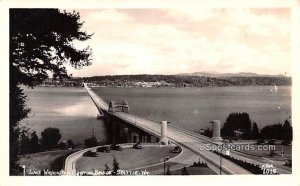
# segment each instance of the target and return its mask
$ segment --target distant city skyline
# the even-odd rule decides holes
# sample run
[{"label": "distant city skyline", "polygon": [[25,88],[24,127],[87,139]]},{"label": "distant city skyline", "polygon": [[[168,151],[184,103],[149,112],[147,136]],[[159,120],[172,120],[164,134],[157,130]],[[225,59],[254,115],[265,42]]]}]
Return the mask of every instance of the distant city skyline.
[{"label": "distant city skyline", "polygon": [[291,76],[290,35],[290,8],[250,8],[193,9],[94,9],[74,10],[80,13],[81,19],[84,23],[82,29],[90,33],[94,33],[93,38],[84,43],[73,43],[77,47],[90,46],[93,51],[93,64],[80,70],[74,70],[69,67],[69,72],[76,76],[116,75],[129,74],[172,74],[202,72],[232,73],[247,72],[275,75],[280,74]]}]

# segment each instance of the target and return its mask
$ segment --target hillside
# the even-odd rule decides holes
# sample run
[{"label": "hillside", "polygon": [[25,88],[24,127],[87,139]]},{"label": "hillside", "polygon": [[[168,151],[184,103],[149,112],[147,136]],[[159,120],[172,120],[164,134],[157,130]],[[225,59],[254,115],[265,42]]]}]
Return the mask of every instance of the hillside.
[{"label": "hillside", "polygon": [[287,77],[281,74],[276,75],[260,74],[255,73],[251,72],[247,72],[231,73],[226,73],[208,72],[195,72],[191,73],[184,73],[178,74],[176,75],[183,76],[199,76],[216,77]]},{"label": "hillside", "polygon": [[198,76],[174,75],[149,75],[144,74],[140,75],[125,75],[103,76],[98,76],[78,78],[74,79],[76,81],[90,83],[100,86],[127,86],[131,87],[147,85],[145,86],[159,86],[182,87],[214,87],[237,86],[271,86],[278,85],[276,86],[287,85],[291,85],[292,81],[290,77],[280,76],[263,76],[247,77],[243,76],[239,77],[220,77]]}]

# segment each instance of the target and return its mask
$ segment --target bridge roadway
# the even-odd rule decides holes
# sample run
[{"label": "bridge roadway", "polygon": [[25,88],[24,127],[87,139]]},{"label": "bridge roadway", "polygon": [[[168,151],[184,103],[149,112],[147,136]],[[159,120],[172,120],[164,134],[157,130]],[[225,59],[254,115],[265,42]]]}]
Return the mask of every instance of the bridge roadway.
[{"label": "bridge roadway", "polygon": [[[189,134],[182,131],[173,127],[168,127],[167,135],[170,140],[183,146],[189,149],[204,159],[209,167],[214,171],[219,174],[220,172],[220,160],[221,160],[220,156],[208,150],[199,150],[201,149],[205,149],[208,139],[201,139]],[[116,117],[144,131],[157,137],[160,137],[161,128],[161,124],[156,122],[145,119],[134,115],[121,112],[109,113],[108,111],[109,105],[97,95],[88,87],[85,84],[85,88],[95,104],[99,111],[105,111],[109,114],[111,114]],[[222,158],[221,169],[221,174],[251,174],[251,173],[239,166],[226,159]]]}]

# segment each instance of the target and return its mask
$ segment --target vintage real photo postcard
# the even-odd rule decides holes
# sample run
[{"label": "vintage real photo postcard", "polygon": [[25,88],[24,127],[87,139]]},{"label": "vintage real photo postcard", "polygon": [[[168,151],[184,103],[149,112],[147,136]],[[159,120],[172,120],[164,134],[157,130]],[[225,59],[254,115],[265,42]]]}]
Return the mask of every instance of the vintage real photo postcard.
[{"label": "vintage real photo postcard", "polygon": [[161,175],[160,179],[169,179],[174,176],[200,178],[205,175],[215,175],[217,179],[225,175],[272,175],[272,177],[291,176],[294,170],[295,127],[292,103],[294,82],[293,59],[293,10],[292,2],[297,6],[299,2],[293,1],[285,6],[217,6],[202,7],[194,1],[186,6],[136,7],[99,6],[84,8],[69,6],[46,7],[26,6],[9,6],[6,10],[8,21],[8,60],[1,63],[8,63],[9,115],[7,126],[8,138],[8,169],[6,173],[9,177],[54,176],[90,176],[103,177],[107,176],[132,177],[137,176],[148,177]]}]

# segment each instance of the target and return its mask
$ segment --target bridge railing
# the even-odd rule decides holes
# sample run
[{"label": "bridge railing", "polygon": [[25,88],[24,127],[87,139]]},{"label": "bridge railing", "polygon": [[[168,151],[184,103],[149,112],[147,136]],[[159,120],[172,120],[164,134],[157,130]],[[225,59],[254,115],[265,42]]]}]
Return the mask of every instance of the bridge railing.
[{"label": "bridge railing", "polygon": [[[156,130],[152,129],[149,127],[145,127],[145,125],[141,125],[142,123],[147,124],[149,124],[145,119],[141,118],[131,114],[129,114],[122,112],[116,112],[114,115],[127,122],[128,122],[134,126],[139,127],[137,128],[142,128],[146,132],[157,137],[160,137],[160,131],[159,133],[160,127],[160,125],[159,124],[154,122],[150,124],[152,124],[157,125],[158,129],[157,127]],[[153,129],[153,126],[152,127]]]},{"label": "bridge railing", "polygon": [[84,86],[89,95],[99,110],[100,109],[106,111],[109,109],[109,105],[107,103],[91,90],[92,89],[88,87],[87,84],[84,84]]},{"label": "bridge railing", "polygon": [[[122,113],[120,111],[119,115],[124,115],[123,119],[134,124],[138,126],[139,122],[141,124],[155,125],[160,128],[161,126],[160,122],[159,122],[149,119],[142,118],[142,117],[130,114]],[[213,143],[212,139],[208,137],[195,132],[184,129],[183,128],[174,126],[168,125],[168,128],[174,129],[174,130],[182,132],[193,136],[204,140],[208,142]]]}]

